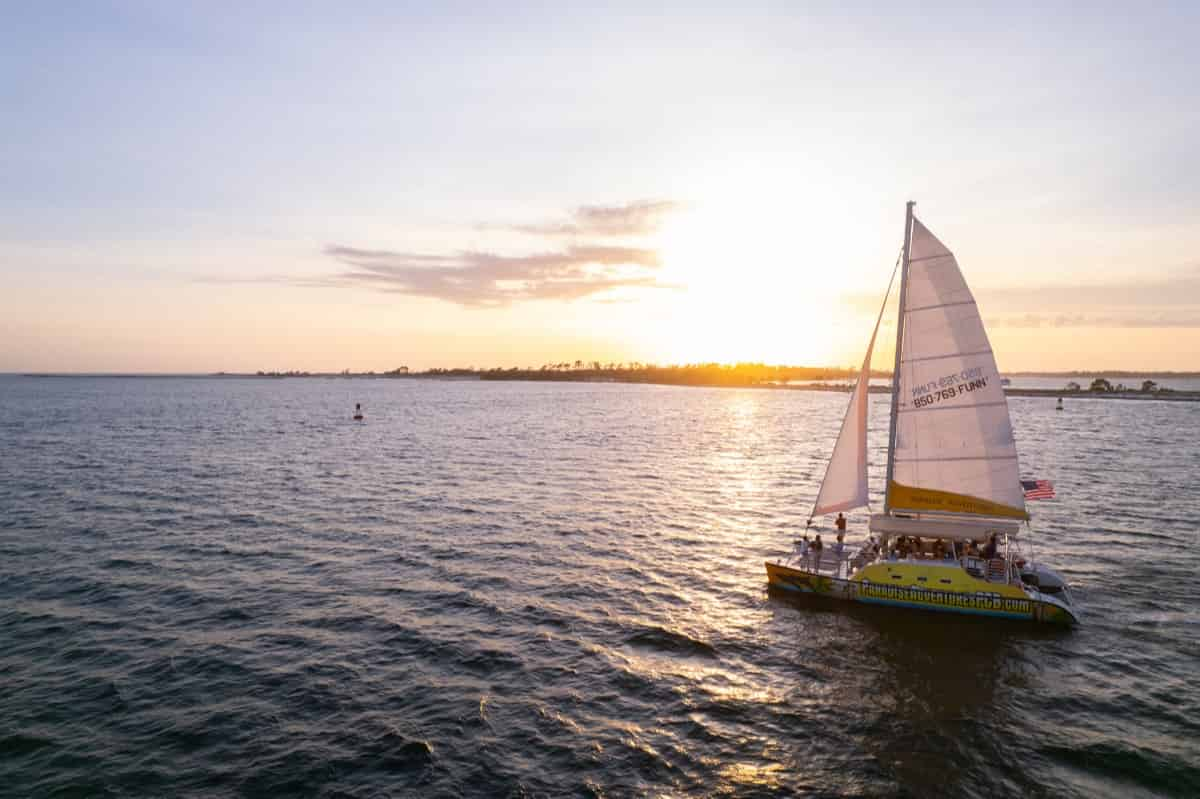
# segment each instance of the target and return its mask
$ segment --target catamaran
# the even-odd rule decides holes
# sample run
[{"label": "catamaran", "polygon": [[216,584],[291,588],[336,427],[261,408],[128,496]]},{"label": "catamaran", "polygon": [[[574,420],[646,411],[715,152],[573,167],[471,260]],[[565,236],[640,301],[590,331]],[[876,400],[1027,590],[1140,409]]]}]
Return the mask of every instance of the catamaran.
[{"label": "catamaran", "polygon": [[[816,546],[806,531],[790,556],[765,562],[769,586],[857,602],[1063,624],[1075,624],[1078,616],[1066,582],[1056,571],[1035,561],[1028,541],[1020,536],[1021,523],[1029,521],[1009,411],[995,359],[975,301],[953,254],[913,214],[913,202],[906,206],[904,242],[899,262],[900,288],[883,510],[870,515],[868,540],[851,552],[841,541]],[[895,268],[837,439],[809,519],[869,506],[867,445],[868,389],[872,351],[895,276]]]}]

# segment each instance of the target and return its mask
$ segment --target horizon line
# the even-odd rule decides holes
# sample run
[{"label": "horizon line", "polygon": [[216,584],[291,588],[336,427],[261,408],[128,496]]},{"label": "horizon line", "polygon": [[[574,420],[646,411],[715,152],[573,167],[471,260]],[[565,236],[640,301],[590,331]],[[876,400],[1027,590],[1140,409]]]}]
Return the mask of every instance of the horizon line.
[{"label": "horizon line", "polygon": [[[850,375],[859,373],[859,368],[844,366],[818,366],[740,362],[731,363],[714,361],[688,364],[640,364],[636,367],[596,368],[588,366],[551,371],[542,367],[432,367],[401,372],[397,369],[356,371],[350,370],[328,371],[298,370],[268,371],[183,371],[177,372],[117,370],[109,371],[42,371],[28,370],[0,371],[0,377],[29,377],[44,378],[57,377],[140,378],[173,377],[181,378],[308,377],[410,377],[448,373],[484,374],[498,372],[539,372],[544,371],[573,372],[626,372],[712,368],[735,369],[740,366],[776,370],[796,370],[838,372]],[[1063,377],[1101,376],[1129,377],[1150,376],[1200,377],[1200,370],[1095,369],[1045,370],[999,370],[1000,376]],[[893,371],[871,369],[872,377],[890,377]]]}]

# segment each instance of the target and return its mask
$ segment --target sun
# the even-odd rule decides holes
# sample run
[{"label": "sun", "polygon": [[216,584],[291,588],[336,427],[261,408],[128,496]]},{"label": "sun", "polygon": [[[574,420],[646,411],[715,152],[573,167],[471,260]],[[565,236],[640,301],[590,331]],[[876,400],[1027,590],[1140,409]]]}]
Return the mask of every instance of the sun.
[{"label": "sun", "polygon": [[824,270],[829,266],[804,250],[804,234],[798,218],[786,212],[786,206],[770,202],[739,202],[729,198],[690,205],[667,221],[658,242],[663,264],[661,281],[681,288],[670,300],[674,310],[656,333],[665,360],[684,362],[706,361],[826,364],[834,356],[836,347],[831,346],[832,307],[836,302],[836,282]]}]

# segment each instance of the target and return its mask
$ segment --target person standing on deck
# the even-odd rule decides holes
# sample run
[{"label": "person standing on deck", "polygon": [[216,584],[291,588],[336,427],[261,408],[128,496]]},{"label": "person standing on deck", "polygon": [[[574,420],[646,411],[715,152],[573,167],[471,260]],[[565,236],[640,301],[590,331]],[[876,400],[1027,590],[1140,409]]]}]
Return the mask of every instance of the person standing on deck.
[{"label": "person standing on deck", "polygon": [[839,512],[835,521],[835,526],[839,533],[839,537],[844,536],[847,528],[847,522],[843,514]]},{"label": "person standing on deck", "polygon": [[820,534],[818,532],[811,546],[811,550],[814,560],[813,572],[819,573],[823,545]]},{"label": "person standing on deck", "polygon": [[988,542],[983,551],[983,557],[989,560],[994,559],[997,555],[998,546],[996,534],[992,533],[989,538]]},{"label": "person standing on deck", "polygon": [[808,558],[809,548],[809,543],[806,531],[796,542],[796,548],[794,554],[799,560],[802,570]]},{"label": "person standing on deck", "polygon": [[[833,548],[835,559],[835,576],[840,575],[843,566],[845,549],[844,544],[844,532],[838,531],[836,538],[836,542]],[[844,525],[844,520],[839,513],[839,519]]]}]

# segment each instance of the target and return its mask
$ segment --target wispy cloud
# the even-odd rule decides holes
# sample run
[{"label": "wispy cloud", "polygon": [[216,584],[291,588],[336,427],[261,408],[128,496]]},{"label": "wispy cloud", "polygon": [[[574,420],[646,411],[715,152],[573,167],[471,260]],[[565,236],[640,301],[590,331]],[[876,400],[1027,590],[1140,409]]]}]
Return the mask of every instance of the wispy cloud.
[{"label": "wispy cloud", "polygon": [[337,244],[325,247],[322,254],[339,262],[343,269],[326,275],[306,276],[267,275],[232,277],[199,276],[200,283],[249,283],[324,288],[362,287],[384,292],[437,299],[467,307],[501,307],[526,300],[574,300],[600,295],[595,301],[618,302],[628,299],[611,293],[622,288],[679,288],[658,278],[661,263],[657,249],[580,241],[587,238],[627,238],[620,245],[638,244],[638,239],[659,229],[664,216],[682,205],[668,200],[647,200],[612,206],[580,206],[573,210],[565,221],[526,225],[483,225],[475,229],[515,231],[546,237],[573,236],[574,242],[556,242],[540,253],[513,255],[475,249],[438,253],[366,248]]},{"label": "wispy cloud", "polygon": [[1195,313],[1146,315],[1136,313],[1128,314],[1030,314],[1011,316],[987,317],[986,324],[991,327],[1032,328],[1062,328],[1081,327],[1104,328],[1200,328],[1200,312]]},{"label": "wispy cloud", "polygon": [[233,285],[244,284],[260,284],[316,288],[328,288],[342,285],[335,276],[317,277],[300,277],[281,275],[264,274],[238,277],[222,275],[200,275],[193,278],[194,282],[205,284]]},{"label": "wispy cloud", "polygon": [[1141,278],[1087,285],[1052,284],[1015,288],[980,289],[975,293],[982,306],[996,306],[1002,310],[1059,307],[1077,308],[1082,306],[1133,307],[1137,306],[1152,307],[1200,305],[1200,270],[1188,269],[1167,277]]},{"label": "wispy cloud", "polygon": [[601,246],[571,246],[560,251],[517,256],[508,256],[487,252],[467,251],[450,254],[429,254],[399,251],[361,249],[342,245],[326,247],[324,252],[350,268],[333,277],[339,286],[358,285],[394,293],[433,298],[471,307],[499,307],[523,300],[572,300],[625,287],[668,287],[655,278],[660,264],[657,252],[651,249]]},{"label": "wispy cloud", "polygon": [[642,200],[623,205],[604,206],[598,205],[578,206],[566,220],[527,224],[514,224],[501,226],[506,229],[538,236],[576,236],[609,237],[638,236],[652,234],[660,229],[666,216],[682,207],[678,202],[666,200]]},{"label": "wispy cloud", "polygon": [[[1091,285],[1048,284],[1001,288],[977,287],[974,292],[989,326],[1017,328],[1055,328],[1078,327],[1114,328],[1200,328],[1200,268],[1192,267],[1168,276],[1149,279],[1138,278]],[[847,304],[862,312],[876,312],[879,300],[877,295],[855,294],[844,297]]]}]

